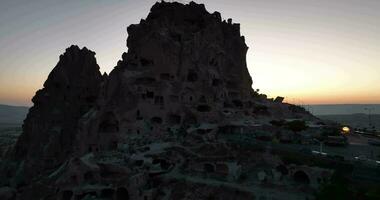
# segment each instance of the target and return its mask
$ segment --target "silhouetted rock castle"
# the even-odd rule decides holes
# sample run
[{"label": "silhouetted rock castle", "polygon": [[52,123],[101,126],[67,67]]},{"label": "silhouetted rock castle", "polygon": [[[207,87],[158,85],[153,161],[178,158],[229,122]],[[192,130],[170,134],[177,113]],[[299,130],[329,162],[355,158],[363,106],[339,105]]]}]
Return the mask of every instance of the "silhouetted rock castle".
[{"label": "silhouetted rock castle", "polygon": [[[221,133],[231,131],[235,128],[254,129],[256,123],[265,124],[272,120],[289,118],[314,119],[311,115],[299,107],[282,103],[282,98],[278,98],[274,101],[252,89],[252,80],[247,69],[246,60],[247,47],[240,33],[240,25],[229,19],[225,22],[218,11],[210,14],[203,5],[192,2],[187,4],[161,2],[154,5],[146,19],[128,27],[128,52],[122,54],[122,58],[109,75],[101,75],[95,57],[95,53],[85,48],[72,46],[66,50],[44,84],[44,88],[38,91],[33,99],[34,106],[30,110],[23,126],[23,132],[13,150],[8,153],[8,159],[14,163],[3,168],[7,170],[3,182],[16,188],[25,188],[19,191],[18,198],[32,197],[37,198],[48,196],[63,199],[79,198],[90,194],[75,188],[86,183],[99,186],[92,195],[102,195],[112,198],[117,198],[124,195],[133,199],[139,199],[138,188],[150,181],[149,170],[135,170],[131,160],[141,146],[157,143],[178,143],[182,145],[197,146],[218,143]],[[172,155],[165,164],[175,168],[175,163],[172,159],[177,156]],[[137,175],[144,183],[132,184],[131,180]],[[104,162],[105,157],[112,161]],[[230,194],[227,189],[224,195]],[[164,161],[157,161],[163,165]]]}]

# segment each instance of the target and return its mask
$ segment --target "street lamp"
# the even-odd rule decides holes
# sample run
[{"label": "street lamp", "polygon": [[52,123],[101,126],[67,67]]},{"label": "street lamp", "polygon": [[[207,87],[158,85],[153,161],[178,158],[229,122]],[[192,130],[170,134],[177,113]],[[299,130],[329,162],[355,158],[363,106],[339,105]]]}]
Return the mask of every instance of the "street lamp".
[{"label": "street lamp", "polygon": [[348,134],[350,132],[350,128],[346,126],[342,127],[342,133],[344,134]]},{"label": "street lamp", "polygon": [[373,109],[373,108],[370,107],[367,108],[367,107],[363,109],[368,111],[369,126],[369,130],[372,126],[371,119],[371,113]]},{"label": "street lamp", "polygon": [[320,141],[316,139],[312,139],[316,142],[319,142],[320,146],[320,150],[319,153],[322,154],[323,152],[323,141]]}]

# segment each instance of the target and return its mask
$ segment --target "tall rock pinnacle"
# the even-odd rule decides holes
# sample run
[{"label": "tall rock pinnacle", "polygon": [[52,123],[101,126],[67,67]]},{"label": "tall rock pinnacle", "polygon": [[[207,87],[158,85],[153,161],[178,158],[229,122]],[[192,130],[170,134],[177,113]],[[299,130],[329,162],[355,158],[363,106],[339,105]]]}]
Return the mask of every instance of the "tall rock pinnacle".
[{"label": "tall rock pinnacle", "polygon": [[44,88],[38,91],[32,100],[34,105],[29,111],[23,126],[23,133],[20,137],[15,147],[14,156],[18,159],[25,159],[29,168],[32,171],[37,172],[43,168],[55,167],[68,157],[72,152],[72,147],[77,129],[78,119],[90,109],[95,104],[99,91],[102,78],[95,57],[95,53],[85,48],[81,49],[77,46],[70,46],[64,54],[60,56],[60,60],[49,76],[44,84]]},{"label": "tall rock pinnacle", "polygon": [[[120,132],[129,134],[154,132],[161,136],[173,126],[179,126],[185,128],[200,122],[216,123],[226,120],[223,110],[228,109],[236,109],[235,116],[243,115],[244,104],[249,104],[254,93],[251,87],[252,81],[247,69],[246,60],[247,47],[244,41],[244,37],[240,35],[240,26],[231,22],[222,21],[220,14],[216,12],[211,14],[205,9],[204,5],[194,3],[186,4],[161,2],[155,4],[147,18],[139,23],[128,27],[127,52],[122,55],[122,59],[111,73],[106,83],[101,102],[100,111],[92,116],[93,120],[86,120],[85,131],[80,140],[80,148],[84,153],[90,149],[103,149],[115,148],[120,139]],[[115,131],[115,135],[102,133]],[[104,137],[99,141],[98,135]]]},{"label": "tall rock pinnacle", "polygon": [[[275,113],[280,117],[292,115],[287,106],[258,96],[251,86],[252,82],[246,64],[246,55],[248,48],[245,43],[244,38],[240,33],[240,25],[233,23],[231,19],[223,22],[219,12],[209,13],[202,4],[191,3],[187,4],[161,2],[154,5],[146,19],[128,27],[127,52],[122,54],[122,58],[107,79],[99,101],[99,109],[87,118],[82,120],[81,132],[78,136],[77,143],[78,151],[82,154],[88,152],[108,150],[117,148],[118,144],[124,143],[123,138],[136,134],[147,135],[160,138],[168,136],[168,132],[186,129],[201,123],[224,124],[233,121],[251,120],[262,113],[269,115]],[[266,109],[270,106],[276,106],[276,109]]]}]

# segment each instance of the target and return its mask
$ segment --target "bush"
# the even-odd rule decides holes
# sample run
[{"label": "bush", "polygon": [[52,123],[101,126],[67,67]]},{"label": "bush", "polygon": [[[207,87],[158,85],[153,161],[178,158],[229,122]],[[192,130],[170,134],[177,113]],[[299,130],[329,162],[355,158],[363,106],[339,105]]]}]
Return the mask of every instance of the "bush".
[{"label": "bush", "polygon": [[286,125],[287,129],[288,129],[294,132],[299,132],[307,129],[307,127],[305,121],[299,120],[293,120],[295,121],[288,122]]},{"label": "bush", "polygon": [[341,174],[337,173],[334,173],[329,183],[326,183],[322,184],[320,191],[316,194],[316,199],[319,200],[326,200],[330,199],[339,200],[350,200],[350,199],[354,200],[354,194],[351,188],[349,187],[348,180],[344,178]]},{"label": "bush", "polygon": [[283,120],[273,120],[269,122],[274,126],[280,127],[284,125],[285,123],[285,121]]},{"label": "bush", "polygon": [[322,133],[322,136],[326,137],[329,136],[337,136],[341,135],[340,132],[340,128],[338,127],[328,127],[324,129]]}]

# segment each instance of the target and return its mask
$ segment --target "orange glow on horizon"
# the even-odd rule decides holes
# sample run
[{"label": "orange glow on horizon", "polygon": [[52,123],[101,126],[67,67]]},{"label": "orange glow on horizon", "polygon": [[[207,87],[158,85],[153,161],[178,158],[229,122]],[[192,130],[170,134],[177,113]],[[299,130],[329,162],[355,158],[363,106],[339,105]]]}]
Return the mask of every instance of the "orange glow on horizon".
[{"label": "orange glow on horizon", "polygon": [[[326,93],[320,92],[321,93],[303,94],[305,95],[299,94],[284,95],[284,93],[280,94],[276,94],[267,93],[268,98],[274,98],[277,96],[284,96],[285,98],[284,102],[299,105],[327,104],[380,104],[380,94],[370,94],[366,93],[362,94],[341,94],[337,93],[335,94],[331,91],[326,91]],[[0,104],[5,104],[27,106],[31,106],[32,104],[31,100],[37,90],[42,88],[41,84],[35,84],[33,85],[23,86],[17,85],[5,87],[4,85],[0,87]],[[265,91],[260,91],[260,93],[265,93]]]},{"label": "orange glow on horizon", "polygon": [[311,104],[309,105],[318,104],[380,104],[380,96],[378,95],[362,95],[362,96],[351,94],[352,95],[332,96],[328,96],[323,94],[317,95],[319,94],[313,94],[315,95],[307,96],[297,96],[294,98],[291,97],[285,98],[285,102],[300,105],[304,105]]}]

